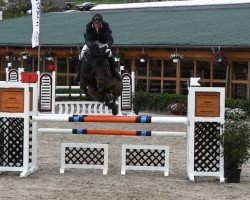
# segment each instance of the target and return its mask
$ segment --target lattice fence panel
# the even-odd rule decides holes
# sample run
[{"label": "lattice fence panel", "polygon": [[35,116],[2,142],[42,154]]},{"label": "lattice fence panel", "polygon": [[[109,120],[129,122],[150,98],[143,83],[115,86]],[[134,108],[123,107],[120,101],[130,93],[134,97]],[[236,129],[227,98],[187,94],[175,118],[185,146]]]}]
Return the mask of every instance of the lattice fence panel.
[{"label": "lattice fence panel", "polygon": [[1,117],[0,120],[0,166],[5,167],[22,167],[23,165],[23,148],[24,128],[24,119],[22,118],[9,118]]},{"label": "lattice fence panel", "polygon": [[194,157],[194,171],[201,172],[218,172],[220,169],[220,146],[219,137],[218,137],[220,133],[220,123],[216,122],[195,122],[195,139],[194,141],[195,145],[194,150],[195,148]]},{"label": "lattice fence panel", "polygon": [[102,169],[104,174],[106,175],[108,170],[108,144],[93,144],[73,143],[62,143],[61,146],[61,167],[60,172],[63,173],[65,168],[79,168],[98,169]]},{"label": "lattice fence panel", "polygon": [[169,147],[167,146],[153,145],[122,145],[122,167],[121,174],[125,176],[126,170],[145,170],[160,171],[164,171],[164,176],[168,176],[169,170]]},{"label": "lattice fence panel", "polygon": [[104,149],[102,148],[93,148],[75,147],[66,147],[65,150],[65,164],[77,164],[96,165],[103,165],[104,163]]},{"label": "lattice fence panel", "polygon": [[32,139],[33,141],[32,134],[32,122],[30,122],[29,125],[29,163],[33,162],[32,161]]},{"label": "lattice fence panel", "polygon": [[126,165],[131,166],[164,166],[165,164],[165,152],[164,150],[152,149],[126,149]]}]

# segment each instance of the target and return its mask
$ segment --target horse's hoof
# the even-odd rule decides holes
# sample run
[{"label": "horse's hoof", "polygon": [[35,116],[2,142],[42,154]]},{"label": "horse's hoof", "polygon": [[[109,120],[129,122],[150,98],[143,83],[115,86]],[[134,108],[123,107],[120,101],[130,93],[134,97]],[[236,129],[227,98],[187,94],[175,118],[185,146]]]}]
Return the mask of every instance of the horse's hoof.
[{"label": "horse's hoof", "polygon": [[99,96],[95,97],[92,99],[95,101],[102,102],[103,103],[104,102],[104,98]]},{"label": "horse's hoof", "polygon": [[118,105],[116,104],[115,103],[112,107],[112,113],[113,115],[117,115],[118,113]]}]

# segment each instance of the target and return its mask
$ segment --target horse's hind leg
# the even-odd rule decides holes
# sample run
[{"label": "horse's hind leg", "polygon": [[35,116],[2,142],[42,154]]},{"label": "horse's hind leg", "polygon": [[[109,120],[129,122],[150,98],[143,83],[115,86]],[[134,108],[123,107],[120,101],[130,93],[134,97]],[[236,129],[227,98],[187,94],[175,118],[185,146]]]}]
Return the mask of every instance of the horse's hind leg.
[{"label": "horse's hind leg", "polygon": [[118,113],[118,105],[116,104],[116,100],[114,97],[112,107],[112,113],[113,115],[117,115]]},{"label": "horse's hind leg", "polygon": [[101,92],[95,89],[97,88],[90,86],[88,88],[88,92],[89,96],[93,97],[94,99],[94,100],[102,102],[104,101],[103,96]]},{"label": "horse's hind leg", "polygon": [[120,81],[116,81],[116,85],[115,83],[114,85],[111,89],[112,93],[116,99],[120,96],[121,96],[122,90],[122,82]]}]

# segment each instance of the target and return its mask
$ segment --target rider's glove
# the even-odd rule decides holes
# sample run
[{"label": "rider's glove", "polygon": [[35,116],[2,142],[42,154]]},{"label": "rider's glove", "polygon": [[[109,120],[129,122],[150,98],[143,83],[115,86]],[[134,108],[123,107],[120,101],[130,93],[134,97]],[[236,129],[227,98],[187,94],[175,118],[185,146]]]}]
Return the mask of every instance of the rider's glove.
[{"label": "rider's glove", "polygon": [[103,46],[107,49],[109,49],[109,46],[110,45],[106,44]]}]

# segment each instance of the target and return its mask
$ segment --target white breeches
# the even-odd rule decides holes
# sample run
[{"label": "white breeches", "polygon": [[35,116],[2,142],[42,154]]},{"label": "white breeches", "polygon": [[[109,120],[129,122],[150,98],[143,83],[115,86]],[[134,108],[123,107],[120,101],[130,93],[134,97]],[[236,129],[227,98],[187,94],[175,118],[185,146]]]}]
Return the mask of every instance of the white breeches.
[{"label": "white breeches", "polygon": [[[84,45],[79,56],[79,60],[82,60],[84,56],[85,52],[86,52],[90,49],[89,48],[85,43]],[[98,44],[99,48],[102,48],[106,46],[107,47],[109,46],[107,44],[103,44],[98,41],[95,41],[96,44]],[[106,52],[108,57],[111,57],[112,55],[112,51],[110,50],[112,49],[106,48],[105,52]]]}]

